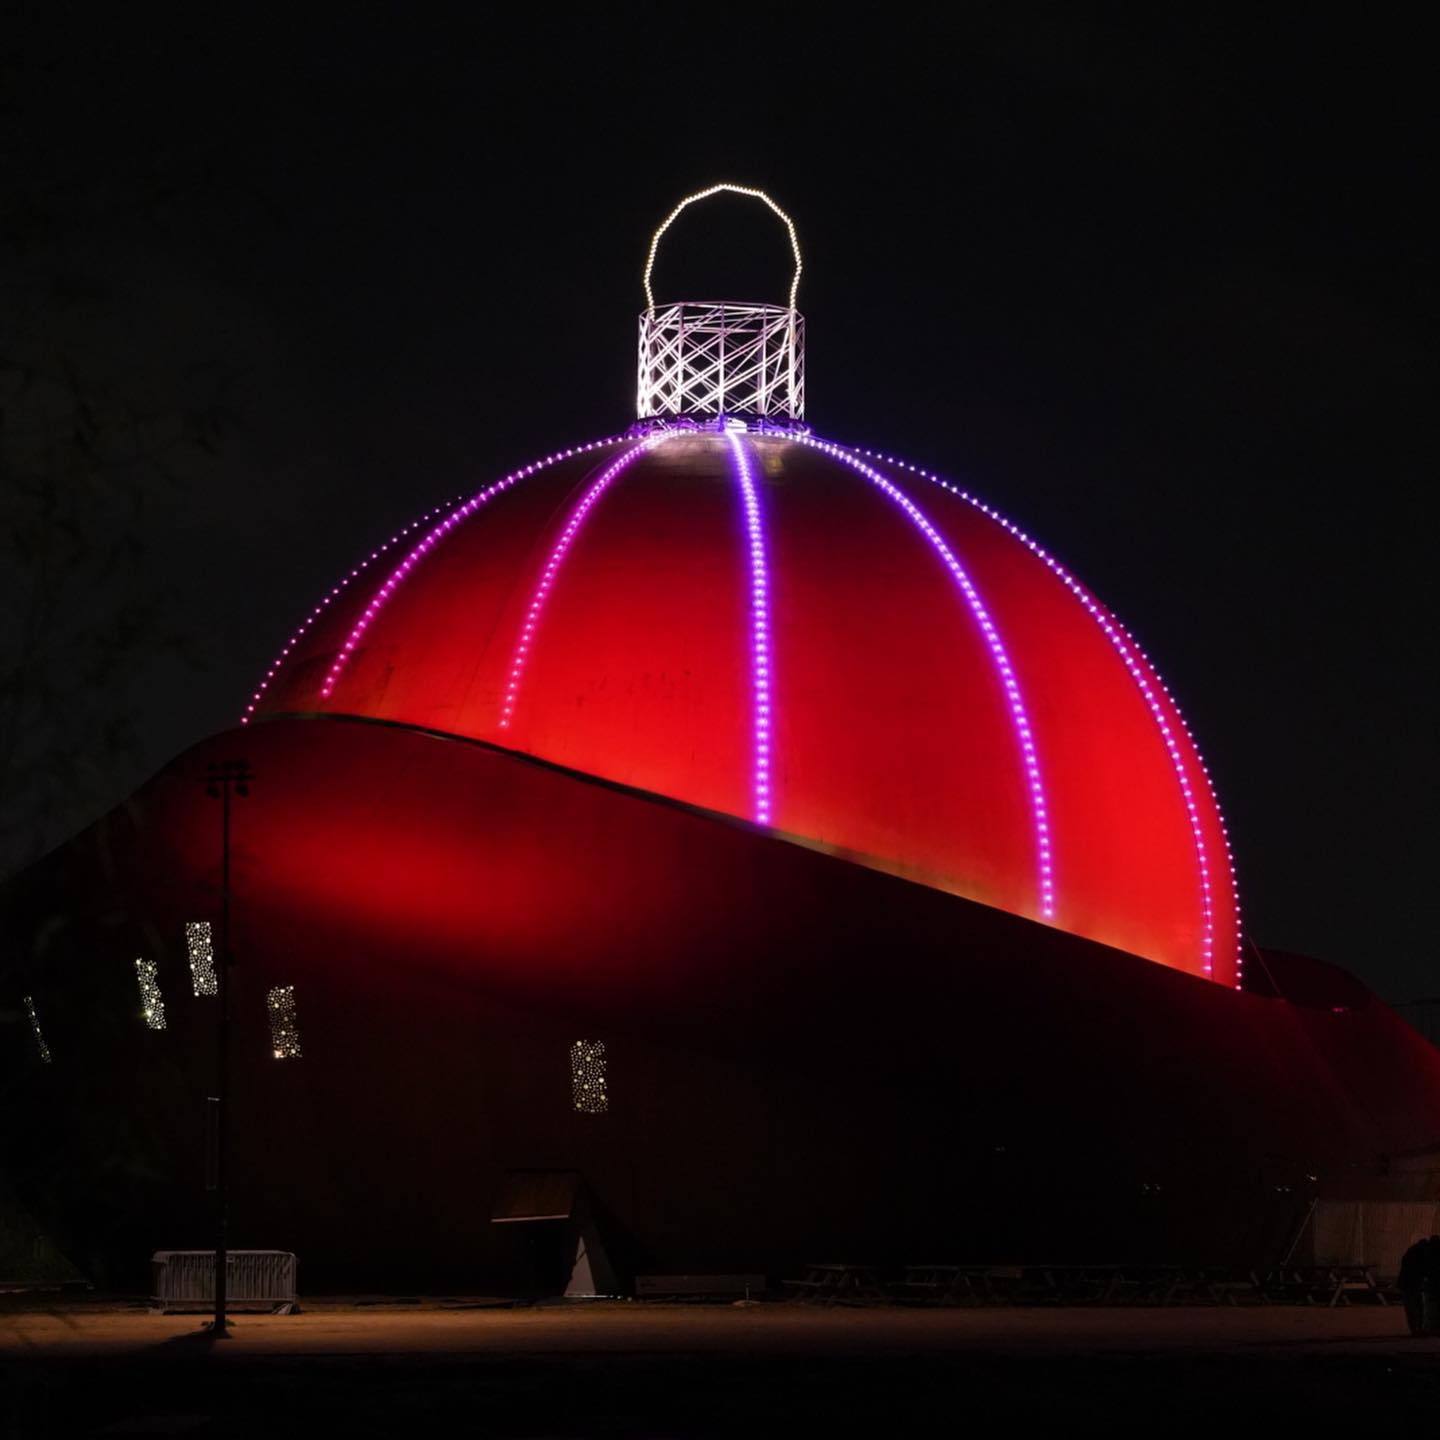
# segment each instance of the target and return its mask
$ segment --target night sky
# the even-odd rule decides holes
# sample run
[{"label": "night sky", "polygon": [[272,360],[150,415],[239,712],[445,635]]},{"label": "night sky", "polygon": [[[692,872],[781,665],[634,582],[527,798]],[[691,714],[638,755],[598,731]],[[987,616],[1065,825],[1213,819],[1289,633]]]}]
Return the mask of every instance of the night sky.
[{"label": "night sky", "polygon": [[[764,186],[792,213],[805,249],[809,420],[823,436],[888,449],[963,482],[1054,550],[1134,628],[1182,703],[1215,777],[1235,845],[1251,934],[1350,966],[1389,999],[1437,994],[1431,488],[1435,371],[1429,43],[1384,6],[1317,17],[1314,7],[1266,6],[1262,18],[1205,7],[963,5],[876,8],[862,27],[766,8],[592,7],[578,18],[536,6],[523,21],[480,6],[105,7],[14,9],[0,28],[5,184],[56,215],[43,241],[5,250],[0,331],[176,414],[218,394],[224,411],[213,454],[179,463],[131,523],[188,655],[164,649],[73,702],[88,723],[134,714],[142,753],[103,765],[87,812],[57,808],[45,839],[57,842],[198,737],[232,724],[272,655],[332,581],[409,518],[557,446],[610,432],[630,421],[641,264],[650,232],[677,198],[718,178]],[[730,199],[688,212],[662,251],[659,296],[782,299],[788,275],[783,234],[762,209]]]}]

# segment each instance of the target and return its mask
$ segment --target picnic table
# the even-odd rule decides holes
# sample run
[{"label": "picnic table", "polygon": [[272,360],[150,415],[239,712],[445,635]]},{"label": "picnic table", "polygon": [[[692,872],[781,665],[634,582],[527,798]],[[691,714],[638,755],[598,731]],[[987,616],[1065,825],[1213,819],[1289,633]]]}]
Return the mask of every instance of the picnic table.
[{"label": "picnic table", "polygon": [[943,1264],[919,1264],[906,1266],[903,1277],[891,1287],[895,1298],[901,1302],[948,1305],[979,1305],[987,1302],[987,1274],[990,1267],[947,1263]]},{"label": "picnic table", "polygon": [[1115,1265],[930,1264],[906,1265],[903,1278],[892,1287],[897,1299],[944,1305],[1005,1305],[1015,1303],[1109,1303],[1116,1299],[1124,1277],[1123,1267]]},{"label": "picnic table", "polygon": [[1216,1304],[1268,1303],[1270,1297],[1257,1271],[1239,1268],[1162,1265],[1086,1264],[979,1265],[930,1263],[906,1265],[902,1278],[891,1286],[895,1298],[903,1303],[947,1305],[1072,1304],[1095,1305],[1203,1303]]},{"label": "picnic table", "polygon": [[1339,1304],[1350,1305],[1353,1297],[1358,1296],[1370,1303],[1388,1304],[1384,1290],[1377,1282],[1372,1269],[1365,1265],[1316,1265],[1302,1272],[1307,1283],[1307,1297],[1312,1304],[1323,1304],[1332,1308]]},{"label": "picnic table", "polygon": [[796,1299],[813,1303],[863,1305],[888,1303],[890,1298],[879,1267],[867,1264],[827,1262],[807,1265],[804,1279],[785,1281],[786,1286],[794,1290]]}]

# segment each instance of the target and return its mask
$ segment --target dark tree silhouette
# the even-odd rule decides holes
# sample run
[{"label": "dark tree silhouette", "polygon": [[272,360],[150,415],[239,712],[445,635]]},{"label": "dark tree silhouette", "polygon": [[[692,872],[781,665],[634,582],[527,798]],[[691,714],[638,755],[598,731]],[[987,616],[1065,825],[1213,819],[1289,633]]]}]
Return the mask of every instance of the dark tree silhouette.
[{"label": "dark tree silhouette", "polygon": [[111,47],[112,36],[91,35],[85,53],[69,37],[28,36],[0,65],[0,878],[20,867],[89,818],[111,792],[106,777],[139,758],[130,700],[138,677],[186,650],[162,581],[147,565],[145,533],[173,484],[194,479],[222,435],[223,388],[213,367],[159,361],[134,330],[134,301],[115,278],[114,255],[162,253],[166,233],[185,221],[187,199],[215,182],[216,152],[202,135],[182,140],[155,113],[147,84],[164,55]]}]

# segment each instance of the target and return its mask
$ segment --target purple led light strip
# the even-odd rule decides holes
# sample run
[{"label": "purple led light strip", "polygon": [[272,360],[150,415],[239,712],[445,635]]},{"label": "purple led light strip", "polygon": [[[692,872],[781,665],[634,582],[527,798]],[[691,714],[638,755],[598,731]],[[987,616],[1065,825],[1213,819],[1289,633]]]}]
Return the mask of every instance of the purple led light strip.
[{"label": "purple led light strip", "polygon": [[1240,988],[1243,966],[1241,914],[1233,858],[1224,819],[1209,773],[1179,708],[1152,663],[1124,626],[1107,611],[1065,567],[1017,526],[971,494],[925,470],[901,459],[864,449],[859,453],[917,475],[958,497],[1001,526],[1041,559],[1093,618],[1121,658],[1151,712],[1169,756],[1184,801],[1196,851],[1202,903],[1202,961],[1205,974],[1213,975],[1214,941],[1213,898],[1208,856],[1194,790],[1173,730],[1155,694],[1155,685],[1163,692],[1189,742],[1200,770],[1225,844],[1236,927],[1235,939],[1236,988]]},{"label": "purple led light strip", "polygon": [[[1235,924],[1234,937],[1235,988],[1240,989],[1243,978],[1243,932],[1236,869],[1227,827],[1214,784],[1194,736],[1173,694],[1165,683],[1153,662],[1123,623],[1111,615],[1111,622],[1128,643],[1146,669],[1153,684],[1157,685],[1168,701],[1174,717],[1189,742],[1192,755],[1200,771],[1226,853],[1226,865]],[[1204,878],[1204,892],[1207,902],[1211,899],[1207,866]],[[1205,854],[1202,836],[1197,835],[1197,854],[1203,858]],[[1169,736],[1169,730],[1162,725],[1162,734]]]},{"label": "purple led light strip", "polygon": [[240,725],[248,724],[268,688],[292,650],[335,599],[376,560],[406,536],[441,512],[459,504],[462,497],[457,496],[435,507],[410,523],[374,550],[327,593],[292,635],[274,660],[250,700],[240,720]]},{"label": "purple led light strip", "polygon": [[1025,771],[1035,834],[1038,868],[1039,911],[1047,921],[1055,917],[1054,867],[1046,801],[1035,743],[1018,681],[999,633],[970,577],[936,528],[908,496],[868,463],[841,447],[810,436],[796,434],[791,439],[824,452],[852,467],[897,503],[930,543],[959,587],[984,638],[1003,688]]},{"label": "purple led light strip", "polygon": [[731,449],[736,477],[742,493],[749,551],[752,664],[753,744],[753,819],[758,824],[769,825],[771,812],[770,740],[771,684],[768,590],[768,572],[762,515],[748,452],[738,433],[727,430],[726,436]]},{"label": "purple led light strip", "polygon": [[374,593],[350,632],[345,643],[336,656],[321,686],[320,698],[329,699],[348,661],[374,619],[399,586],[421,560],[458,525],[492,498],[525,478],[564,460],[618,443],[621,437],[616,436],[584,444],[553,454],[513,472],[497,482],[478,492],[429,531]]},{"label": "purple led light strip", "polygon": [[595,479],[575,507],[553,548],[533,594],[517,641],[502,702],[499,724],[500,729],[509,729],[528,657],[540,617],[561,566],[584,520],[613,481],[638,458],[664,441],[665,435],[657,434],[626,451]]}]

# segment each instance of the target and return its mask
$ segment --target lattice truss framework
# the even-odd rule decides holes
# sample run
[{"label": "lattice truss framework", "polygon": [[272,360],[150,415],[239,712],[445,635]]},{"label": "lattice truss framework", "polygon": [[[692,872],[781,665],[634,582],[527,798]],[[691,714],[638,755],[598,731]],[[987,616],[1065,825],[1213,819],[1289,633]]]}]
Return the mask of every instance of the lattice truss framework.
[{"label": "lattice truss framework", "polygon": [[647,310],[640,316],[637,412],[640,419],[694,415],[754,416],[780,421],[802,421],[804,416],[804,318],[792,307],[727,302],[679,302]]}]

